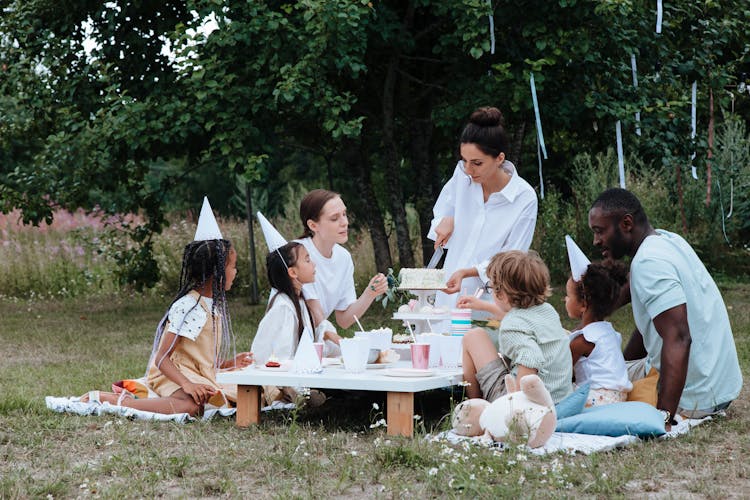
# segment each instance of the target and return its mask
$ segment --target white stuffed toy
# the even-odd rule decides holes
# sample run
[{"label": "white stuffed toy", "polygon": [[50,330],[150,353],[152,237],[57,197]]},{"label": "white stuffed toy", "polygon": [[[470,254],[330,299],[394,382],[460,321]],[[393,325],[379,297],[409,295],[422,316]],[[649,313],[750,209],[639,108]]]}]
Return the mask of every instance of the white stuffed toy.
[{"label": "white stuffed toy", "polygon": [[456,406],[452,421],[454,432],[460,435],[469,436],[487,435],[496,441],[516,441],[525,440],[528,446],[532,448],[543,446],[554,432],[557,423],[554,403],[549,392],[537,375],[527,375],[520,380],[520,391],[514,376],[506,375],[505,380],[508,393],[490,403],[481,399],[469,399]]}]

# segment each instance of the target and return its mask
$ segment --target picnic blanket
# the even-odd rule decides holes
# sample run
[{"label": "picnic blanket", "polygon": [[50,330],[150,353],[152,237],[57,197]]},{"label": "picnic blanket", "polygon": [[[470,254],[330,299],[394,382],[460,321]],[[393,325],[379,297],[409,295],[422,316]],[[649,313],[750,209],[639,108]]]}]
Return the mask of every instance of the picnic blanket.
[{"label": "picnic blanket", "polygon": [[[60,413],[69,413],[86,416],[116,415],[133,420],[168,421],[179,423],[187,423],[198,419],[186,413],[164,414],[140,410],[123,406],[114,405],[107,403],[81,402],[79,397],[63,397],[45,396],[45,403],[48,409]],[[236,408],[212,408],[206,409],[200,420],[207,421],[216,416],[227,417],[236,414]],[[284,403],[276,401],[260,410],[264,412],[275,410],[290,410],[295,408],[294,403]]]},{"label": "picnic blanket", "polygon": [[[628,446],[640,440],[637,436],[625,435],[613,437],[589,434],[555,432],[543,447],[535,448],[524,447],[530,454],[541,455],[560,452],[571,454],[579,453],[590,454]],[[427,435],[426,439],[434,441],[446,441],[453,444],[468,443],[488,447],[494,447],[502,449],[508,446],[483,436],[473,437],[460,436],[451,430],[432,435]],[[700,419],[684,419],[677,415],[678,424],[671,427],[671,431],[659,437],[659,439],[671,439],[688,433],[691,428],[711,420],[711,416]]]}]

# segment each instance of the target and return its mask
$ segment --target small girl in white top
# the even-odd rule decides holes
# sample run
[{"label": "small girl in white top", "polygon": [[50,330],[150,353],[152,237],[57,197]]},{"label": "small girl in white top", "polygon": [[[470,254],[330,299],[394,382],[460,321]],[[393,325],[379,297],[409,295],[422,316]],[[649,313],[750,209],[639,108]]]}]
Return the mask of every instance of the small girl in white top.
[{"label": "small girl in white top", "polygon": [[[313,342],[318,341],[315,336],[312,318],[307,308],[302,290],[303,285],[314,282],[316,270],[308,252],[304,246],[298,242],[290,242],[270,252],[266,260],[267,272],[269,283],[275,292],[271,298],[265,314],[260,323],[251,348],[257,363],[262,366],[269,362],[278,362],[293,359],[303,334],[312,337]],[[284,387],[264,386],[264,396],[267,404],[277,400],[296,402],[297,394],[296,389]]]},{"label": "small girl in white top", "polygon": [[627,281],[627,269],[621,261],[603,261],[589,264],[578,282],[571,277],[567,280],[565,303],[567,314],[574,319],[581,319],[581,327],[570,335],[570,346],[574,368],[575,381],[577,385],[590,384],[590,391],[586,406],[589,407],[627,400],[627,394],[633,387],[628,378],[625,362],[621,349],[622,337],[605,318],[609,316],[615,308],[620,294],[621,288]]}]

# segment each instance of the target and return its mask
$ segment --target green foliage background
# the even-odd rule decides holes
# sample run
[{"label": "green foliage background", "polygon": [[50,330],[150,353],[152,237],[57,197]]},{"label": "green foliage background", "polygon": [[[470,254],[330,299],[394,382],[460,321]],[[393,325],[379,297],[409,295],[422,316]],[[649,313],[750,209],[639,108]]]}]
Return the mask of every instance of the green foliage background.
[{"label": "green foliage background", "polygon": [[[665,4],[663,32],[655,35],[654,2],[643,0],[531,0],[522,2],[471,0],[306,0],[300,1],[170,0],[163,2],[77,2],[0,0],[0,210],[22,209],[25,222],[49,221],[54,207],[100,209],[108,213],[142,213],[143,223],[127,228],[131,242],[115,254],[122,282],[151,286],[160,278],[153,237],[164,229],[168,211],[195,209],[204,193],[222,214],[245,216],[248,201],[269,215],[292,216],[287,186],[326,187],[342,192],[358,227],[369,232],[377,269],[413,264],[430,249],[424,238],[432,204],[455,162],[458,133],[472,109],[485,104],[502,108],[512,144],[509,156],[541,193],[535,161],[537,145],[528,77],[534,73],[549,157],[544,164],[547,197],[541,207],[539,245],[549,252],[560,252],[560,217],[570,219],[582,240],[581,215],[596,192],[617,182],[613,148],[615,121],[622,121],[629,174],[656,223],[674,224],[700,247],[733,255],[748,242],[749,219],[747,132],[750,98],[736,89],[742,74],[750,74],[749,5],[711,1]],[[716,126],[711,179],[707,175],[709,100],[713,98]],[[698,134],[691,140],[690,86],[698,83]],[[633,88],[630,55],[637,55],[639,86]],[[495,52],[490,51],[489,14],[495,19]],[[727,189],[733,210],[722,233],[720,213],[727,214]],[[695,182],[688,178],[692,153],[701,179]],[[216,21],[215,31],[197,29],[209,18]],[[595,168],[601,172],[589,179],[576,170]],[[640,112],[640,135],[636,135],[635,112]],[[411,209],[416,211],[416,226],[408,224]]]}]

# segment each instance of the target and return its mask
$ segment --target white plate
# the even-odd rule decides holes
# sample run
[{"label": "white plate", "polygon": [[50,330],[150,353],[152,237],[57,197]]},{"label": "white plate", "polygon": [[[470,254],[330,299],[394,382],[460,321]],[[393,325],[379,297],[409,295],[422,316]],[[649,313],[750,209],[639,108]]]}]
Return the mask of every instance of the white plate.
[{"label": "white plate", "polygon": [[396,363],[370,363],[372,364],[367,364],[366,367],[368,369],[383,369],[394,365]]},{"label": "white plate", "polygon": [[384,375],[395,377],[427,377],[435,375],[435,371],[430,369],[401,368],[395,368],[384,371]]},{"label": "white plate", "polygon": [[291,360],[286,362],[281,362],[281,366],[277,367],[268,367],[264,365],[255,365],[256,369],[268,371],[273,371],[280,372],[289,371],[292,366]]},{"label": "white plate", "polygon": [[322,361],[322,365],[323,367],[334,366],[340,366],[344,365],[340,357],[324,357]]}]

